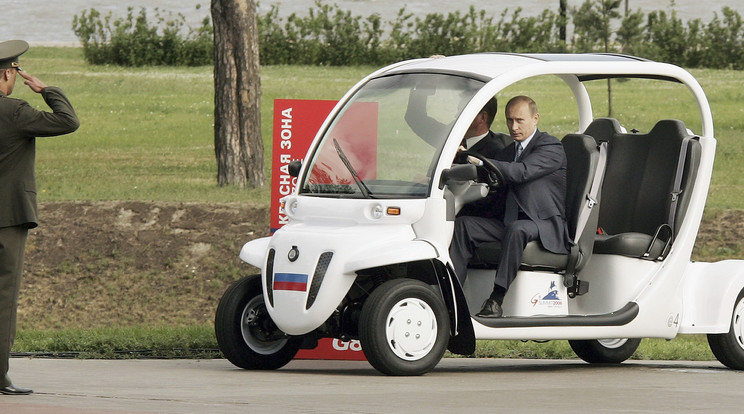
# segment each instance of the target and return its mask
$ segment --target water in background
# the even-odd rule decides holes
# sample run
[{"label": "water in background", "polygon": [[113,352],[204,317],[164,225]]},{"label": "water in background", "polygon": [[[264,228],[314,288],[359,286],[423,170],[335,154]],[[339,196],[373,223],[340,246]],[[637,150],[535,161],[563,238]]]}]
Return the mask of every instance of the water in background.
[{"label": "water in background", "polygon": [[[82,11],[93,8],[105,14],[112,11],[114,18],[125,17],[128,7],[133,7],[137,12],[144,7],[148,9],[148,16],[154,20],[154,9],[158,7],[161,11],[184,14],[187,26],[198,27],[203,19],[209,16],[210,0],[56,0],[0,0],[3,10],[3,22],[0,26],[0,40],[15,39],[24,39],[33,44],[62,45],[77,45],[78,41],[72,30],[72,19]],[[521,6],[523,16],[537,15],[547,8],[558,9],[559,0],[467,0],[463,1],[443,0],[326,0],[325,4],[336,4],[342,8],[352,10],[353,14],[365,17],[374,13],[380,14],[385,22],[394,19],[403,4],[407,11],[419,15],[435,12],[446,13],[457,11],[466,12],[471,4],[478,10],[485,10],[497,19],[505,9],[514,10]],[[675,9],[681,19],[700,18],[705,22],[712,20],[715,11],[720,15],[723,7],[727,6],[744,15],[744,0],[675,0]],[[265,13],[273,5],[279,5],[280,15],[284,17],[292,13],[305,16],[309,8],[314,7],[315,0],[259,0],[259,13]],[[669,9],[670,0],[627,0],[631,11],[640,10],[646,12]],[[579,7],[585,0],[567,0],[568,7]]]}]

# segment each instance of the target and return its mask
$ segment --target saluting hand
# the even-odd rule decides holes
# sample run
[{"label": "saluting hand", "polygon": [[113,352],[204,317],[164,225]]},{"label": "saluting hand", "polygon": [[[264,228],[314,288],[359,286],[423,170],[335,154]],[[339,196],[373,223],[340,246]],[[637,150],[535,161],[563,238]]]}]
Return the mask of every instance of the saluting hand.
[{"label": "saluting hand", "polygon": [[48,86],[41,81],[41,80],[34,76],[30,75],[23,71],[17,72],[25,79],[24,84],[29,86],[34,92],[39,93]]}]

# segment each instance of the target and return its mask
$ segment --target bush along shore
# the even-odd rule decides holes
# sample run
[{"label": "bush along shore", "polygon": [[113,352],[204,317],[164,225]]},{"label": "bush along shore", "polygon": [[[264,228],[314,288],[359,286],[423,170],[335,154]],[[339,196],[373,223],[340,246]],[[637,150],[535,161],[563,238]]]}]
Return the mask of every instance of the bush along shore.
[{"label": "bush along shore", "polygon": [[[318,0],[305,16],[293,14],[285,18],[280,17],[278,4],[258,18],[261,63],[265,65],[288,64],[345,66],[350,65],[382,65],[406,59],[438,54],[449,55],[480,52],[604,52],[629,54],[688,67],[744,69],[744,24],[738,12],[726,6],[709,21],[698,19],[683,21],[673,8],[645,13],[639,10],[625,14],[620,12],[621,0],[587,0],[579,7],[570,8],[564,13],[549,8],[536,16],[522,16],[522,8],[506,9],[497,17],[471,6],[467,12],[433,13],[418,17],[401,7],[394,20],[385,22],[378,14],[362,16]],[[185,17],[164,17],[156,10],[154,24],[144,8],[137,13],[130,7],[126,17],[103,15],[95,9],[84,10],[73,18],[73,30],[83,46],[85,58],[89,63],[131,66],[154,65],[207,65],[212,63],[213,27],[207,15],[199,28],[185,27]]]}]

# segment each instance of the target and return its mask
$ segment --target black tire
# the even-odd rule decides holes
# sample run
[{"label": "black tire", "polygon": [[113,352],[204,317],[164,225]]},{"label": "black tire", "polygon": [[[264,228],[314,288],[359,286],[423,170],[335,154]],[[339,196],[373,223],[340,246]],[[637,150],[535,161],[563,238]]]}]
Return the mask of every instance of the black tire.
[{"label": "black tire", "polygon": [[630,339],[614,339],[592,340],[569,340],[569,344],[577,356],[588,363],[609,363],[618,364],[630,358],[637,349],[641,342],[641,338],[632,338]]},{"label": "black tire", "polygon": [[724,365],[732,369],[739,370],[744,370],[744,289],[739,294],[735,302],[729,332],[722,334],[708,334],[707,336],[710,348],[717,359]]},{"label": "black tire", "polygon": [[428,285],[420,281],[408,279],[396,279],[384,283],[373,291],[362,307],[359,324],[359,333],[361,345],[367,359],[374,368],[387,375],[422,375],[433,369],[441,359],[446,349],[450,334],[450,322],[448,312],[441,296]]},{"label": "black tire", "polygon": [[278,329],[269,316],[265,306],[262,292],[260,275],[251,275],[243,278],[233,283],[224,293],[217,308],[215,319],[215,333],[220,350],[229,361],[240,368],[255,370],[271,370],[280,368],[290,362],[298,352],[301,342],[301,338],[287,336]]}]

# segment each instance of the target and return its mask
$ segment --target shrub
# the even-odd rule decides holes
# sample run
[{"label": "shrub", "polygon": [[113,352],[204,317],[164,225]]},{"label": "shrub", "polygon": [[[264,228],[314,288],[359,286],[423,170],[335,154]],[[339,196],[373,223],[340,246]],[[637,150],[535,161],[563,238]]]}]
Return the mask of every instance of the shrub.
[{"label": "shrub", "polygon": [[716,12],[714,18],[706,27],[704,38],[704,43],[708,46],[704,53],[702,53],[703,58],[701,64],[707,67],[716,68],[730,68],[739,70],[744,69],[744,30],[741,16],[735,11],[725,6],[722,11],[724,17],[720,18]]},{"label": "shrub", "polygon": [[148,19],[146,9],[142,8],[136,16],[133,8],[129,7],[126,17],[112,20],[112,13],[102,16],[96,9],[83,10],[80,15],[74,15],[72,26],[74,32],[81,42],[85,60],[93,64],[112,64],[124,66],[163,65],[186,65],[191,66],[212,64],[213,55],[213,30],[208,18],[204,20],[202,26],[196,30],[190,29],[184,38],[183,34],[185,18],[181,13],[176,19],[166,20],[155,8],[157,24],[152,26]]},{"label": "shrub", "polygon": [[[418,16],[401,8],[393,20],[385,23],[377,13],[366,17],[354,15],[348,10],[317,0],[305,16],[291,15],[285,19],[280,17],[277,4],[258,18],[261,64],[348,65],[381,65],[401,60],[438,54],[447,55],[494,51],[517,52],[597,52],[624,53],[688,67],[703,67],[744,69],[744,23],[738,12],[726,7],[707,24],[698,19],[683,22],[673,9],[645,13],[637,11],[620,16],[620,0],[586,0],[565,19],[548,8],[537,16],[523,17],[521,8],[503,11],[497,20],[472,6],[466,12],[434,13]],[[126,17],[114,19],[110,13],[103,16],[93,8],[73,18],[73,29],[83,45],[85,60],[92,64],[143,65],[210,65],[213,58],[213,28],[207,16],[198,29],[185,28],[183,15],[165,20],[156,8],[156,23],[152,24],[143,8],[137,13],[130,7]],[[569,43],[560,39],[560,32],[567,23],[573,24],[574,36]]]}]

